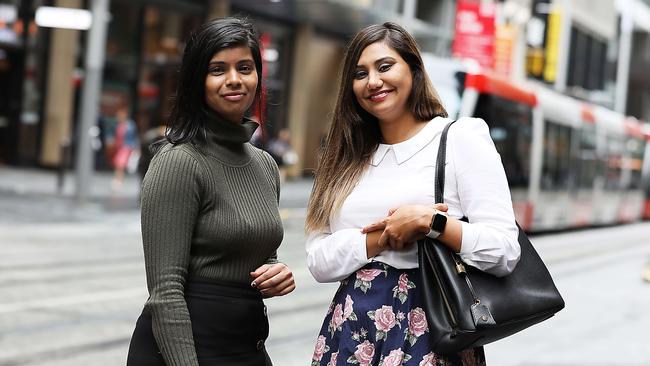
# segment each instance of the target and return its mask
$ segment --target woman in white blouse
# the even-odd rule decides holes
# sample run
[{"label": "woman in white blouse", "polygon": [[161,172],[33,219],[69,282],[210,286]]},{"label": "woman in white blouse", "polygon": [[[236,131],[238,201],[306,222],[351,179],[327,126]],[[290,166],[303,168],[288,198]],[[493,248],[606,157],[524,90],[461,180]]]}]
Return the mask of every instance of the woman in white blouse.
[{"label": "woman in white blouse", "polygon": [[[428,235],[436,238],[459,254],[465,263],[497,276],[506,275],[514,269],[520,255],[515,222],[507,181],[500,158],[490,137],[488,127],[482,119],[462,118],[449,130],[444,205],[434,205],[434,170],[440,134],[449,119],[426,75],[415,39],[398,25],[391,22],[365,27],[350,42],[345,58],[334,116],[317,171],[306,219],[308,267],[318,282],[342,281],[323,323],[313,355],[312,365],[330,366],[347,364],[374,365],[481,365],[486,363],[482,346],[451,355],[434,355],[429,346],[427,325],[419,288],[416,241]],[[465,215],[471,223],[458,220]]]}]

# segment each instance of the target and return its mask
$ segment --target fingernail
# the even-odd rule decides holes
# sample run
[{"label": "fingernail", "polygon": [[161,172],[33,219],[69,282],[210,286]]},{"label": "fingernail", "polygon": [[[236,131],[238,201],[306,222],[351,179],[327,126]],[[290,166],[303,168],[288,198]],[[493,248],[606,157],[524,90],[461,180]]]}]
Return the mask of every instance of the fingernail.
[{"label": "fingernail", "polygon": [[251,284],[251,287],[255,288],[257,285],[254,280]]}]

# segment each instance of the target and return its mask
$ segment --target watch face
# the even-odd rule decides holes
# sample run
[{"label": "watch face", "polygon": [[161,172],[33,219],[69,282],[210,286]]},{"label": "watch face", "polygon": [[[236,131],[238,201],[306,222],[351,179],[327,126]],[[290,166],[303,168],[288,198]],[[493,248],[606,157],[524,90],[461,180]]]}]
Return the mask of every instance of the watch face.
[{"label": "watch face", "polygon": [[447,216],[437,213],[436,213],[433,220],[431,224],[431,229],[437,232],[441,233],[443,232],[446,225],[447,220]]}]

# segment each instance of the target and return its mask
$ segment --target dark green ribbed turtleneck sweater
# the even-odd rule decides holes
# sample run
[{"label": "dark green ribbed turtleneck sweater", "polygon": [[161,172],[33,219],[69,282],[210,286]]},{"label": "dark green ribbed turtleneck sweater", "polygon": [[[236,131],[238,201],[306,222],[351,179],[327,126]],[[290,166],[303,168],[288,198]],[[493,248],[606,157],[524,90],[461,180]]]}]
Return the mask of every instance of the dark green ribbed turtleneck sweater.
[{"label": "dark green ribbed turtleneck sweater", "polygon": [[147,283],[150,296],[146,305],[152,315],[153,333],[167,365],[187,366],[198,365],[190,318],[184,296],[184,285],[188,276],[198,276],[250,284],[250,273],[263,264],[277,262],[276,251],[282,241],[283,231],[278,209],[279,179],[277,165],[267,153],[253,146],[248,142],[258,124],[247,119],[238,124],[212,117],[207,121],[207,135],[204,142],[165,145],[154,157],[142,185],[142,200],[141,219]]}]

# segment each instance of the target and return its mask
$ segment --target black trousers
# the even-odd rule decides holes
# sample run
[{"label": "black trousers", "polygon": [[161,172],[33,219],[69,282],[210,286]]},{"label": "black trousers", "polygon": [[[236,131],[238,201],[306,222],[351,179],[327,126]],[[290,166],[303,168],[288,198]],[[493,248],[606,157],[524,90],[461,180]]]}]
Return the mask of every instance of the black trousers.
[{"label": "black trousers", "polygon": [[[185,286],[185,296],[191,320],[195,347],[200,366],[273,366],[265,348],[265,341],[268,336],[269,328],[266,308],[258,291],[245,284],[236,284],[202,278],[191,278]],[[152,331],[152,319],[149,309],[145,307],[137,322],[129,347],[127,366],[164,366],[165,363]]]}]

